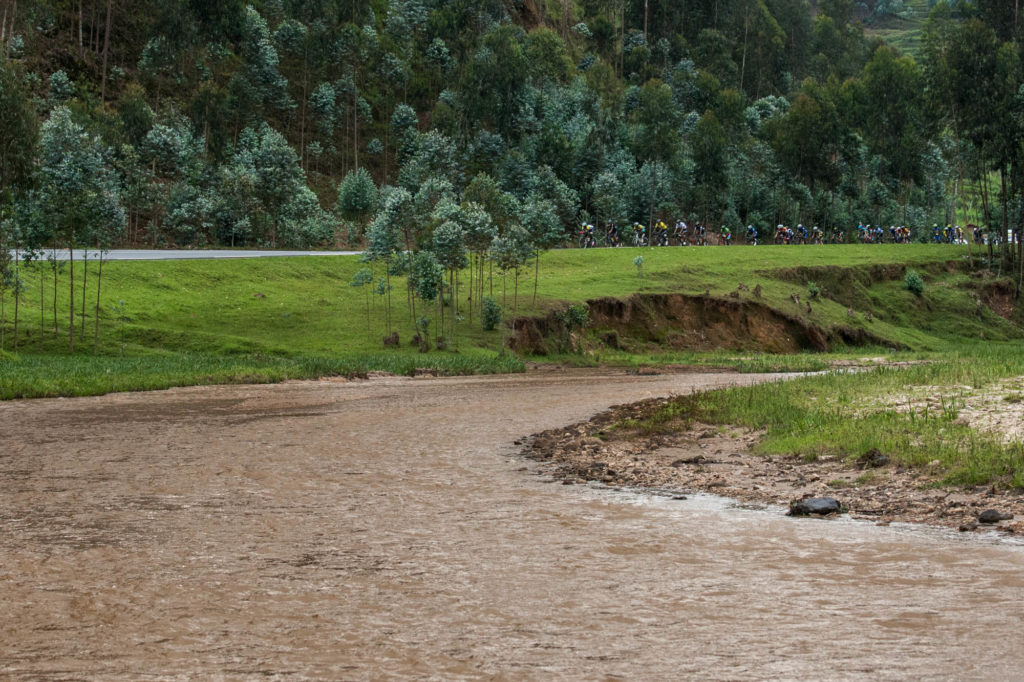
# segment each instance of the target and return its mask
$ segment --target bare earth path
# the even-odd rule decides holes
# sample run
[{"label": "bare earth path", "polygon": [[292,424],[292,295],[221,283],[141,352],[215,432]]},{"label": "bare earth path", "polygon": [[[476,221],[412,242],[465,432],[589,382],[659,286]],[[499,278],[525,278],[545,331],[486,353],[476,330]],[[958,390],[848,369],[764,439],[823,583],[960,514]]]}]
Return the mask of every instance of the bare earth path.
[{"label": "bare earth path", "polygon": [[719,679],[1014,679],[1024,672],[1024,556],[1020,548],[945,533],[840,521],[795,520],[700,499],[681,501],[555,485],[522,469],[515,438],[579,420],[613,404],[755,377],[720,374],[635,377],[583,374],[426,380],[389,379],[362,383],[311,382],[258,387],[193,388],[146,394],[0,404],[0,678],[284,678]]}]

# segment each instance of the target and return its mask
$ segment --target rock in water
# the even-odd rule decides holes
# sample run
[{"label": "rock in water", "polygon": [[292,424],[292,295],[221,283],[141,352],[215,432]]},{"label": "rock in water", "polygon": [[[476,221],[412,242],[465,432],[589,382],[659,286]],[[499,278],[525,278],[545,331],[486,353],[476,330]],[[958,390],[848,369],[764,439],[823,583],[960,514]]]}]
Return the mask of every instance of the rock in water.
[{"label": "rock in water", "polygon": [[841,513],[841,505],[836,499],[828,497],[823,497],[819,498],[811,498],[800,500],[795,500],[790,503],[789,512],[789,516],[802,516],[817,515],[821,516]]},{"label": "rock in water", "polygon": [[978,517],[978,522],[985,524],[994,524],[1004,520],[1009,520],[1013,518],[1013,514],[1005,514],[993,509],[989,509],[980,513]]}]

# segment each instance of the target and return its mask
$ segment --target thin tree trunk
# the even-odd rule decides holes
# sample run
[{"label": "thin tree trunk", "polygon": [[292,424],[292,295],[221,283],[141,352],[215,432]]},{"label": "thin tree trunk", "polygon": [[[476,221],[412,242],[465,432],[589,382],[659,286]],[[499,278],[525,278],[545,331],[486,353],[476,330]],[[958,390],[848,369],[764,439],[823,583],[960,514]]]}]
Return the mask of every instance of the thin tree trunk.
[{"label": "thin tree trunk", "polygon": [[305,170],[307,169],[305,151],[306,114],[306,110],[308,97],[307,93],[308,85],[308,58],[306,58],[304,50],[303,78],[302,91],[302,103],[300,109],[300,146],[299,155],[301,167]]},{"label": "thin tree trunk", "polygon": [[101,95],[101,104],[105,103],[106,99],[106,89],[110,38],[112,9],[112,0],[107,0],[105,25],[102,58]]},{"label": "thin tree trunk", "polygon": [[79,53],[82,54],[83,50],[83,4],[84,0],[79,0],[78,7],[78,41]]},{"label": "thin tree trunk", "polygon": [[70,267],[69,285],[69,353],[73,353],[74,349],[74,315],[75,311],[74,306],[75,299],[74,294],[74,245],[74,238],[73,233],[69,241],[69,269]]},{"label": "thin tree trunk", "polygon": [[[1009,230],[1007,208],[1007,203],[1006,180],[1004,171],[1004,167],[1000,167],[1000,188],[1002,211],[1002,235],[1009,235]],[[1010,261],[1012,261],[1014,252],[1011,244],[1007,243],[1006,255]],[[1006,241],[1009,242],[1009,236]]]},{"label": "thin tree trunk", "polygon": [[14,298],[14,317],[13,340],[13,350],[17,353],[19,342],[19,332],[21,281],[19,270],[18,255],[17,250],[14,262],[14,280],[13,284]]},{"label": "thin tree trunk", "polygon": [[58,322],[57,297],[58,291],[58,262],[56,259],[56,249],[54,246],[53,253],[53,261],[52,265],[54,278],[53,283],[53,332],[55,337],[59,334]]},{"label": "thin tree trunk", "polygon": [[514,305],[513,320],[515,320],[517,316],[518,304],[518,279],[519,281],[520,268],[517,266],[514,271]]},{"label": "thin tree trunk", "polygon": [[744,14],[744,30],[743,47],[741,61],[740,75],[739,88],[740,92],[743,92],[744,79],[745,73],[745,67],[748,45],[749,19],[749,14]]},{"label": "thin tree trunk", "polygon": [[390,268],[388,263],[385,264],[386,270],[386,286],[387,306],[386,317],[388,328],[388,335],[392,333],[391,303]]},{"label": "thin tree trunk", "polygon": [[44,299],[45,285],[45,271],[40,262],[39,270],[40,274],[40,338],[41,340],[45,332],[45,309],[44,307],[45,303]]},{"label": "thin tree trunk", "polygon": [[91,4],[90,49],[97,54],[99,53],[99,32],[96,17],[96,5],[95,0]]},{"label": "thin tree trunk", "polygon": [[[367,332],[372,342],[371,324],[371,320],[370,303],[371,293],[368,287],[367,289],[366,294],[366,304],[367,326]],[[367,285],[367,287],[372,286],[372,277],[371,279],[371,285]]]},{"label": "thin tree trunk", "polygon": [[98,339],[100,315],[100,300],[102,276],[103,258],[103,251],[100,249],[99,260],[99,267],[97,279],[96,304],[95,308],[94,333],[94,355],[98,355]]},{"label": "thin tree trunk", "polygon": [[539,267],[540,253],[538,250],[535,260],[535,278],[533,296],[533,305],[536,305],[537,293],[538,289],[539,277]]},{"label": "thin tree trunk", "polygon": [[358,89],[354,87],[353,100],[353,144],[354,166],[355,171],[359,169],[359,164],[358,147],[359,143],[358,120],[359,113],[358,106]]},{"label": "thin tree trunk", "polygon": [[88,255],[87,246],[84,251],[82,292],[81,291],[82,300],[81,313],[80,334],[84,343],[85,339],[86,320],[87,290]]}]

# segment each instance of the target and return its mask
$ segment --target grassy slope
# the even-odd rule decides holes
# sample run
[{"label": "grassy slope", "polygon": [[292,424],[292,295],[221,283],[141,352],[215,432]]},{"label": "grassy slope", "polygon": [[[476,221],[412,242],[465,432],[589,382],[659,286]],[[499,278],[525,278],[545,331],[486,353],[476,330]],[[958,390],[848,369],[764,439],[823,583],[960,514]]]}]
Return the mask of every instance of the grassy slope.
[{"label": "grassy slope", "polygon": [[889,16],[867,28],[866,33],[870,36],[878,36],[897,48],[903,53],[918,58],[921,45],[921,33],[929,13],[928,0],[904,0],[906,9],[902,16]]},{"label": "grassy slope", "polygon": [[[371,329],[366,326],[366,291],[349,286],[354,273],[364,266],[354,257],[146,262],[108,262],[104,267],[100,356],[161,357],[159,363],[131,363],[123,372],[140,377],[139,387],[174,385],[176,372],[182,383],[241,380],[269,380],[381,369],[408,373],[419,367],[436,367],[450,372],[505,371],[516,366],[498,358],[503,332],[484,332],[464,318],[457,331],[459,353],[418,354],[405,343],[413,329],[406,306],[404,280],[393,280],[394,325],[402,334],[403,348],[382,352],[383,302],[376,296],[371,303]],[[635,291],[728,294],[740,283],[762,286],[765,302],[792,314],[807,315],[789,299],[793,292],[805,293],[803,283],[782,281],[771,274],[781,268],[824,266],[860,267],[881,263],[908,263],[929,272],[930,288],[921,302],[893,281],[863,290],[863,307],[872,309],[875,320],[848,316],[846,299],[817,301],[807,319],[818,324],[863,326],[874,333],[916,349],[942,350],[958,339],[977,335],[980,328],[990,340],[1012,336],[1015,330],[999,317],[977,320],[973,293],[966,289],[967,275],[946,274],[940,264],[963,256],[964,248],[926,245],[884,246],[840,246],[566,250],[547,253],[541,260],[538,305],[532,305],[533,271],[524,272],[520,280],[519,314],[540,313],[565,303],[603,296],[625,296]],[[42,395],[75,393],[69,381],[57,387],[47,375],[67,373],[67,273],[61,275],[58,300],[59,335],[52,335],[52,282],[46,270],[44,328],[40,333],[39,274],[23,273],[29,285],[21,306],[21,363],[0,362],[0,395],[33,395],[33,385],[50,386]],[[114,375],[111,364],[91,360],[96,265],[91,266],[86,315],[87,339],[78,339],[75,366],[84,374]],[[82,391],[92,393],[131,387],[130,379],[118,383],[102,382]],[[112,308],[119,301],[125,302],[124,347],[121,342],[121,324]],[[496,274],[493,293],[502,302],[502,279]],[[632,262],[638,254],[644,257],[642,280]],[[512,308],[512,277],[507,278],[507,308]],[[6,349],[11,349],[9,304]],[[842,276],[828,286],[843,290]],[[47,356],[55,360],[28,362],[27,358]],[[79,291],[81,266],[75,267]],[[425,313],[436,320],[435,306]]]}]

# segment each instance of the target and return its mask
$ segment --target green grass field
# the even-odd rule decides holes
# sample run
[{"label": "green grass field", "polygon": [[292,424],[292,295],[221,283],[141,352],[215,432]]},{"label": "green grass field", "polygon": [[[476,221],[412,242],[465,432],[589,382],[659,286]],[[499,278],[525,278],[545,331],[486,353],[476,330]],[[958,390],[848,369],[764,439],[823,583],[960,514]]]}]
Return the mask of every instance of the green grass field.
[{"label": "green grass field", "polygon": [[[403,278],[392,278],[392,320],[402,346],[385,350],[385,298],[350,285],[356,271],[367,266],[355,256],[211,261],[111,262],[104,264],[97,353],[93,358],[97,264],[89,266],[83,328],[81,264],[76,264],[76,346],[74,355],[68,354],[68,269],[58,273],[55,334],[53,272],[46,262],[20,271],[27,288],[20,301],[17,355],[0,360],[0,397],[78,395],[185,384],[274,380],[381,370],[410,375],[420,368],[448,374],[521,370],[521,362],[502,353],[506,331],[482,331],[479,313],[470,314],[468,273],[462,274],[453,349],[422,354],[408,343],[415,332]],[[762,287],[762,303],[821,326],[842,325],[858,327],[919,352],[940,352],[972,338],[1007,339],[1019,337],[1019,329],[986,309],[979,314],[971,276],[955,266],[967,255],[964,247],[923,245],[827,246],[558,250],[541,257],[537,300],[533,300],[534,269],[530,267],[520,275],[518,302],[514,307],[514,276],[495,273],[484,285],[505,308],[506,317],[515,306],[520,315],[540,315],[568,304],[606,296],[626,297],[636,292],[704,294],[725,297],[742,284]],[[654,349],[645,354],[631,355],[600,349],[563,359],[578,364],[710,364],[747,369],[821,369],[829,359],[808,354],[784,359],[737,353],[679,353]],[[870,267],[887,264],[906,264],[923,272],[929,288],[920,300],[904,289],[901,280],[870,281]],[[793,292],[808,297],[806,277],[815,277],[823,293],[810,314],[791,300]],[[14,353],[13,304],[9,295],[4,301],[2,350]],[[417,303],[416,317],[431,317],[433,337],[440,317],[436,304]],[[864,354],[858,349],[839,349],[841,353]],[[642,273],[633,263],[642,254]]]}]

